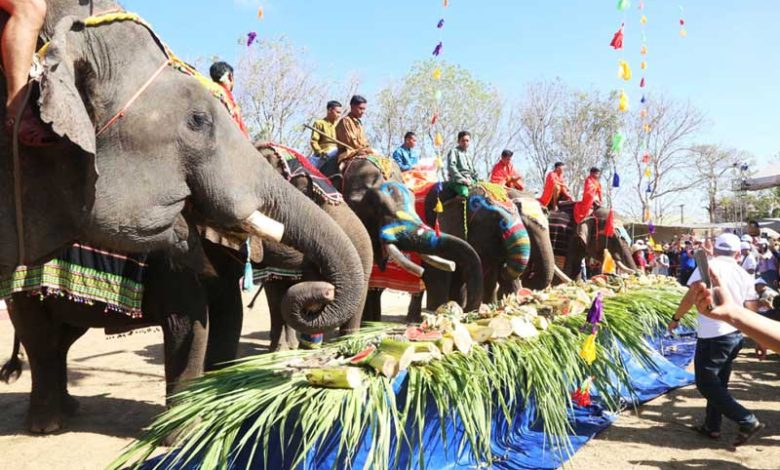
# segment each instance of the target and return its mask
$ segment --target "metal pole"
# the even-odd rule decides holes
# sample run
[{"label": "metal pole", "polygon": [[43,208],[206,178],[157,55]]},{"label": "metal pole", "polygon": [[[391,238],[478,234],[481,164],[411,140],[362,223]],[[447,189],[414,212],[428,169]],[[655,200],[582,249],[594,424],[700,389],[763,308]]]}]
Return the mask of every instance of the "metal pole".
[{"label": "metal pole", "polygon": [[684,204],[681,204],[679,205],[680,209],[680,223],[683,224],[684,224]]}]

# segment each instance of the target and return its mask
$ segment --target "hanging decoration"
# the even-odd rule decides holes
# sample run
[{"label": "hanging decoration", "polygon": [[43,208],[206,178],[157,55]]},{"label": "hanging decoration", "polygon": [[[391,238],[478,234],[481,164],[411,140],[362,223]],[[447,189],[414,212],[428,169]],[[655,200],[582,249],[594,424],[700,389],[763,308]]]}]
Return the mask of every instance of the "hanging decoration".
[{"label": "hanging decoration", "polygon": [[619,11],[624,11],[630,7],[630,1],[628,0],[618,0],[617,5],[618,12]]},{"label": "hanging decoration", "polygon": [[680,27],[679,34],[680,37],[684,38],[687,36],[687,32],[685,28],[684,11],[684,9],[682,5],[679,6],[680,12],[680,16],[679,23]]},{"label": "hanging decoration", "polygon": [[651,220],[648,225],[648,230],[651,235],[654,234],[655,234],[655,226]]},{"label": "hanging decoration", "polygon": [[611,149],[613,154],[619,154],[622,150],[625,138],[624,135],[619,132],[614,134],[612,138],[612,145]]},{"label": "hanging decoration", "polygon": [[615,188],[619,188],[620,186],[620,178],[616,168],[615,167],[613,174],[612,183],[612,187]]},{"label": "hanging decoration", "polygon": [[246,43],[247,47],[253,46],[252,45],[257,37],[257,33],[253,31],[247,34],[247,38]]},{"label": "hanging decoration", "polygon": [[625,91],[626,90],[621,90],[621,94],[620,94],[618,110],[622,112],[627,112],[629,109],[629,100],[628,96]]},{"label": "hanging decoration", "polygon": [[262,7],[260,7],[258,8],[257,17],[260,21],[261,20],[264,18],[264,11]]},{"label": "hanging decoration", "polygon": [[[443,186],[443,179],[444,165],[442,155],[444,140],[440,128],[440,108],[443,94],[441,86],[442,72],[442,67],[439,61],[434,68],[432,74],[432,78],[434,82],[434,102],[431,119],[431,129],[429,135],[433,135],[434,161],[434,168],[437,176],[439,193],[441,193]],[[440,36],[439,40],[433,51],[433,56],[439,59],[443,49],[443,42],[441,38],[442,33],[446,24],[444,15],[441,15],[436,24],[436,28]],[[441,201],[438,197],[434,208],[434,212],[439,213],[443,212],[443,206]],[[440,226],[438,216],[434,224],[434,230],[437,237],[441,236]],[[449,5],[448,0],[443,0],[443,8],[446,9]]]},{"label": "hanging decoration", "polygon": [[624,26],[622,23],[619,29],[614,35],[612,40],[609,44],[616,50],[623,49],[623,42],[624,36],[623,34]]},{"label": "hanging decoration", "polygon": [[443,28],[444,24],[444,19],[440,19],[438,23],[437,24],[437,28],[439,29]]},{"label": "hanging decoration", "polygon": [[443,46],[442,42],[439,42],[435,47],[432,53],[433,56],[439,56],[442,50]]},{"label": "hanging decoration", "polygon": [[590,391],[592,380],[590,376],[578,387],[576,391],[572,393],[572,401],[576,406],[581,407],[587,407],[591,405],[591,400]]},{"label": "hanging decoration", "polygon": [[586,318],[586,322],[581,331],[586,331],[590,328],[590,333],[586,337],[584,342],[580,351],[580,356],[589,366],[595,361],[597,356],[596,343],[596,336],[598,332],[600,322],[603,320],[603,302],[601,292],[597,292]]},{"label": "hanging decoration", "polygon": [[619,60],[619,66],[618,77],[626,81],[630,81],[632,74],[629,64],[624,60]]}]

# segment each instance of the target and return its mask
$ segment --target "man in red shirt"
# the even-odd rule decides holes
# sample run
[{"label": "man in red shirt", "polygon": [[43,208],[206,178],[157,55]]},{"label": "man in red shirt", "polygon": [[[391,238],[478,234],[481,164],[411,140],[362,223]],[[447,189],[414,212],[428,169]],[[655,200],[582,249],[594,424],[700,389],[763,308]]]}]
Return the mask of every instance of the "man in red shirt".
[{"label": "man in red shirt", "polygon": [[552,210],[558,210],[558,201],[570,201],[573,199],[569,192],[569,190],[564,178],[564,172],[565,164],[562,162],[556,162],[554,166],[554,170],[547,175],[542,196],[538,199],[542,205]]},{"label": "man in red shirt", "polygon": [[602,202],[602,189],[600,181],[601,169],[592,167],[588,176],[585,181],[583,192],[583,196],[581,200],[577,202],[574,208],[574,220],[578,224],[592,213],[593,209],[598,208]]},{"label": "man in red shirt", "polygon": [[513,188],[522,191],[524,190],[523,179],[521,175],[515,170],[511,162],[513,154],[511,150],[506,149],[502,151],[500,160],[494,166],[491,172],[490,181],[492,183],[501,185],[509,188]]}]

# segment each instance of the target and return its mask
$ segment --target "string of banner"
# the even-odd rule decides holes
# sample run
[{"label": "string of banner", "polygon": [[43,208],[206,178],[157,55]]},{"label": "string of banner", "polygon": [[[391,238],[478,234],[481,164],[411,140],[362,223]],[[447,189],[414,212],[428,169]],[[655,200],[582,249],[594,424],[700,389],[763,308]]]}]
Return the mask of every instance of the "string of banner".
[{"label": "string of banner", "polygon": [[[440,113],[442,97],[441,83],[442,73],[442,60],[441,56],[443,49],[442,35],[445,23],[444,13],[449,5],[449,0],[442,0],[442,11],[441,16],[437,22],[436,27],[439,33],[439,39],[433,50],[432,54],[436,63],[432,72],[432,78],[434,82],[434,103],[430,122],[431,126],[431,135],[433,135],[433,145],[435,156],[434,166],[438,181],[438,189],[440,194],[442,190],[442,174],[444,165],[442,156],[443,138],[441,131],[440,117]],[[434,209],[436,213],[443,213],[443,206],[439,198]],[[434,229],[437,235],[440,236],[440,229],[439,222],[437,217],[434,225]]]},{"label": "string of banner", "polygon": [[[640,48],[639,46],[641,76],[639,83],[641,94],[639,114],[643,136],[640,143],[642,158],[641,162],[644,168],[640,181],[647,182],[645,191],[648,195],[653,193],[653,173],[656,163],[650,153],[648,144],[649,136],[652,130],[652,124],[649,118],[648,101],[646,93],[647,83],[646,76],[648,65],[647,59],[648,51],[646,28],[648,21],[645,11],[646,6],[644,0],[640,0],[637,6],[639,14]],[[618,63],[618,77],[625,82],[632,81],[632,71],[630,65],[623,55],[626,20],[626,12],[631,6],[630,0],[617,0],[617,10],[622,13],[622,19],[620,27],[613,36],[610,46],[617,51],[621,51]],[[612,186],[617,188],[620,184],[620,177],[617,171],[615,161],[622,151],[625,140],[624,134],[620,130],[613,135],[611,148],[614,168]],[[618,110],[622,113],[628,112],[630,107],[629,96],[626,92],[625,88],[621,88],[618,100]],[[643,222],[647,223],[651,235],[655,232],[649,204],[644,208]],[[683,7],[679,5],[680,13],[679,26],[680,24],[679,36],[683,38],[687,36],[687,32],[685,28],[684,11]]]}]

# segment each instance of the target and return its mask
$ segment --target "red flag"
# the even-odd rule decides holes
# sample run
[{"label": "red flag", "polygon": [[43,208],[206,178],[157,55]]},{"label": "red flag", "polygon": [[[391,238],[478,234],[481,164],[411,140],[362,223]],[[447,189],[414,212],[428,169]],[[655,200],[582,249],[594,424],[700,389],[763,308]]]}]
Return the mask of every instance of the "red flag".
[{"label": "red flag", "polygon": [[613,210],[610,210],[609,214],[606,220],[604,230],[605,236],[610,237],[615,237],[614,214]]},{"label": "red flag", "polygon": [[619,30],[615,33],[611,42],[610,41],[610,46],[611,46],[616,50],[622,49],[623,47],[623,30],[624,24],[621,24],[621,26]]}]

